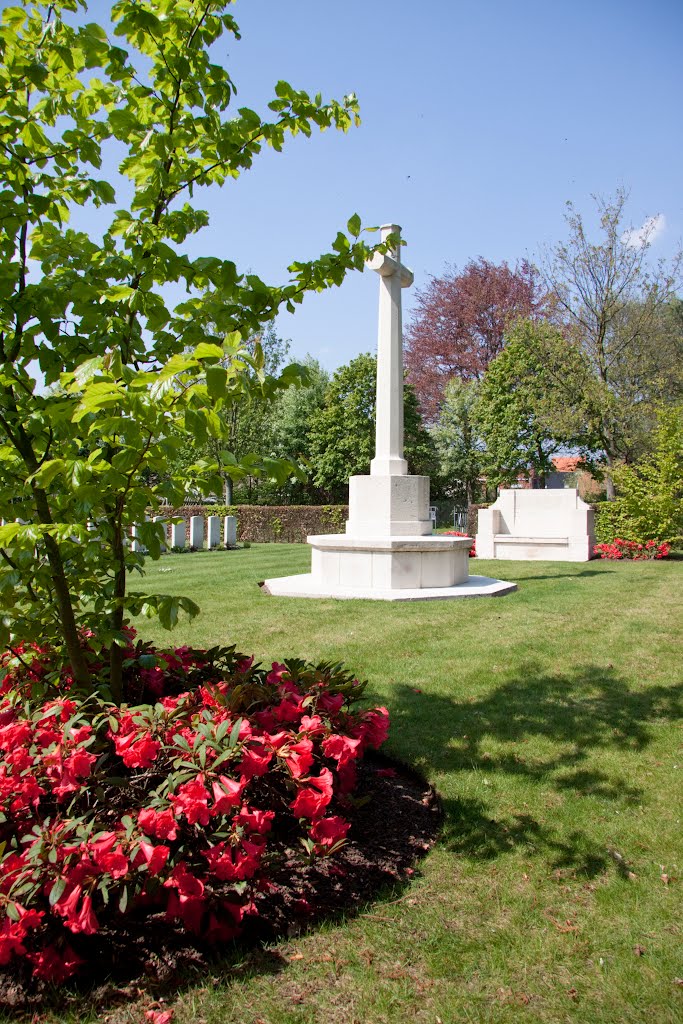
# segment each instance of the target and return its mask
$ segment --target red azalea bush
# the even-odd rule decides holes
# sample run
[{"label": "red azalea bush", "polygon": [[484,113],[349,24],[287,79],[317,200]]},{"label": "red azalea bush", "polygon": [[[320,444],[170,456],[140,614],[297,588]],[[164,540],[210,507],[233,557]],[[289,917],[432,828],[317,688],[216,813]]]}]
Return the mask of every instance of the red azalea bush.
[{"label": "red azalea bush", "polygon": [[602,559],[615,560],[657,560],[665,558],[670,554],[670,546],[665,542],[660,542],[656,540],[649,540],[643,543],[618,538],[609,543],[602,543],[595,545],[593,551],[594,555],[599,555]]},{"label": "red azalea bush", "polygon": [[231,648],[204,652],[183,648],[165,654],[134,640],[133,631],[126,659],[126,695],[130,703],[119,706],[72,692],[55,696],[54,682],[65,683],[46,651],[19,648],[0,658],[5,674],[0,697],[0,965],[29,962],[34,978],[60,983],[75,973],[88,957],[88,937],[132,912],[158,912],[209,942],[238,936],[245,916],[257,913],[254,896],[268,890],[268,868],[280,851],[301,844],[307,856],[326,856],[340,847],[351,825],[343,814],[351,806],[357,762],[367,748],[379,748],[388,733],[387,709],[360,710],[355,706],[365,687],[338,666],[312,666],[296,660],[263,669]]},{"label": "red azalea bush", "polygon": [[[453,530],[449,531],[445,531],[445,535],[450,536],[469,537],[469,534],[461,531],[456,531]],[[469,551],[469,557],[476,557],[476,542],[473,538],[472,545]]]}]

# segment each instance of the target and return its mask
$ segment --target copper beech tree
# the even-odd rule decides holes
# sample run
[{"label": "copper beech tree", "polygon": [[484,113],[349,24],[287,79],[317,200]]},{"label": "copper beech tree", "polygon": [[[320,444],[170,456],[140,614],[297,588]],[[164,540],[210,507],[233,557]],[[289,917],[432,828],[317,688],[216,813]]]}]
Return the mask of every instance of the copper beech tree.
[{"label": "copper beech tree", "polygon": [[535,318],[541,314],[546,304],[546,294],[536,268],[525,260],[511,268],[505,261],[498,265],[480,258],[469,262],[461,272],[450,270],[440,277],[433,277],[425,288],[417,290],[415,310],[406,332],[406,363],[409,379],[415,390],[424,416],[433,422],[437,417],[446,384],[455,377],[465,380],[475,380],[481,378],[490,362],[503,348],[506,329],[517,318]]}]

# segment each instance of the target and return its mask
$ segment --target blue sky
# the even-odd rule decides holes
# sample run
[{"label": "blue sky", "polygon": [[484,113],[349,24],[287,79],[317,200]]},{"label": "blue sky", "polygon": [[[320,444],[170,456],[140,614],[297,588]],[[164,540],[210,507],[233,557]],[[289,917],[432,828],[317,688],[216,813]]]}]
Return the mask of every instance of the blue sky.
[{"label": "blue sky", "polygon": [[[430,0],[381,3],[376,0],[237,0],[232,10],[243,33],[241,42],[224,36],[214,56],[226,64],[238,88],[238,103],[264,112],[278,78],[328,98],[355,91],[361,103],[362,126],[346,135],[330,132],[292,140],[281,155],[266,150],[249,173],[220,190],[196,196],[211,213],[211,226],[193,242],[193,253],[222,255],[273,283],[285,280],[287,263],[326,252],[339,229],[355,211],[369,225],[392,221],[401,224],[407,245],[403,257],[420,287],[450,264],[460,267],[479,255],[496,262],[538,257],[543,246],[564,237],[564,203],[570,199],[591,219],[593,193],[609,195],[621,184],[630,190],[629,218],[637,228],[648,216],[663,214],[665,225],[653,243],[653,256],[670,256],[683,236],[681,112],[683,5],[679,0],[517,0]],[[341,289],[309,297],[294,315],[281,315],[277,325],[297,358],[310,352],[330,370],[375,345],[377,284],[374,273],[350,275]],[[98,0],[90,5],[90,18],[98,21],[109,6]],[[408,315],[415,288],[403,293]]]},{"label": "blue sky", "polygon": [[[611,194],[619,184],[631,189],[630,216],[636,227],[648,216],[663,213],[666,227],[653,244],[653,255],[669,255],[683,235],[681,113],[683,5],[679,0],[522,1],[514,4],[500,0],[347,1],[341,4],[315,0],[237,0],[234,9],[243,40],[229,43],[227,57],[242,103],[263,109],[275,80],[285,78],[297,87],[337,97],[354,90],[360,100],[363,125],[347,135],[327,133],[295,141],[281,154],[266,153],[252,172],[211,200],[212,230],[230,256],[270,280],[278,280],[291,258],[310,258],[328,247],[338,228],[356,210],[368,225],[391,221],[401,223],[407,244],[403,259],[414,270],[417,287],[452,263],[459,266],[480,255],[495,261],[537,256],[544,245],[564,236],[564,202],[571,199],[590,216],[593,194]],[[277,326],[299,356],[309,351],[331,369],[375,345],[377,280],[373,273],[350,276],[340,290],[309,298],[294,316],[282,315]],[[410,310],[412,290],[404,293],[406,312]]]}]

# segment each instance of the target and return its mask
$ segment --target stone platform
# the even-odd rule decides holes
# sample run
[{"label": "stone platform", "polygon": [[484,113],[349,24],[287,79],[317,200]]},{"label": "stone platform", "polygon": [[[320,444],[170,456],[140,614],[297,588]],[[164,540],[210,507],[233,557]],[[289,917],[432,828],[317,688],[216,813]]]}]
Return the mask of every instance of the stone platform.
[{"label": "stone platform", "polygon": [[360,538],[341,534],[310,536],[307,540],[312,549],[312,573],[266,580],[263,585],[265,591],[274,596],[379,600],[426,600],[501,595],[517,589],[515,584],[482,576],[470,577],[468,562],[471,539],[446,536],[410,536],[375,538]]},{"label": "stone platform", "polygon": [[469,576],[463,583],[448,587],[385,590],[355,587],[330,587],[315,579],[312,574],[300,574],[266,581],[261,585],[264,591],[273,596],[308,598],[358,599],[382,601],[405,601],[454,599],[502,596],[518,589],[516,584],[483,576]]}]

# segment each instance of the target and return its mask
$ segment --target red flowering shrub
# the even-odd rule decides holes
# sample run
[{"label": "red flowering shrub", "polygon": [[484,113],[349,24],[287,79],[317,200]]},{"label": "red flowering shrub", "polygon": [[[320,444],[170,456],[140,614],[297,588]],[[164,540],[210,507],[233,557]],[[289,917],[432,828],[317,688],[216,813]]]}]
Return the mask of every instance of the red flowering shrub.
[{"label": "red flowering shrub", "polygon": [[268,868],[280,851],[300,843],[308,856],[331,854],[343,843],[350,826],[343,813],[351,806],[356,763],[366,749],[380,747],[387,735],[388,715],[384,707],[362,712],[355,707],[365,686],[337,667],[292,661],[265,670],[232,649],[162,653],[132,640],[126,658],[126,692],[131,702],[118,706],[72,692],[56,697],[51,687],[60,676],[46,651],[19,649],[0,658],[5,673],[0,698],[0,965],[30,964],[33,977],[59,983],[76,973],[89,957],[88,937],[133,912],[155,911],[211,942],[239,935],[244,916],[257,913],[254,895],[268,889]]},{"label": "red flowering shrub", "polygon": [[[449,530],[451,531],[445,531],[445,535],[450,536],[469,537],[469,534],[461,531]],[[476,557],[476,540],[472,539],[472,544],[469,551],[469,557]]]},{"label": "red flowering shrub", "polygon": [[643,543],[618,538],[610,543],[602,543],[595,545],[593,551],[594,555],[599,555],[602,559],[615,560],[658,560],[668,557],[670,550],[669,544],[653,540],[649,540]]}]

